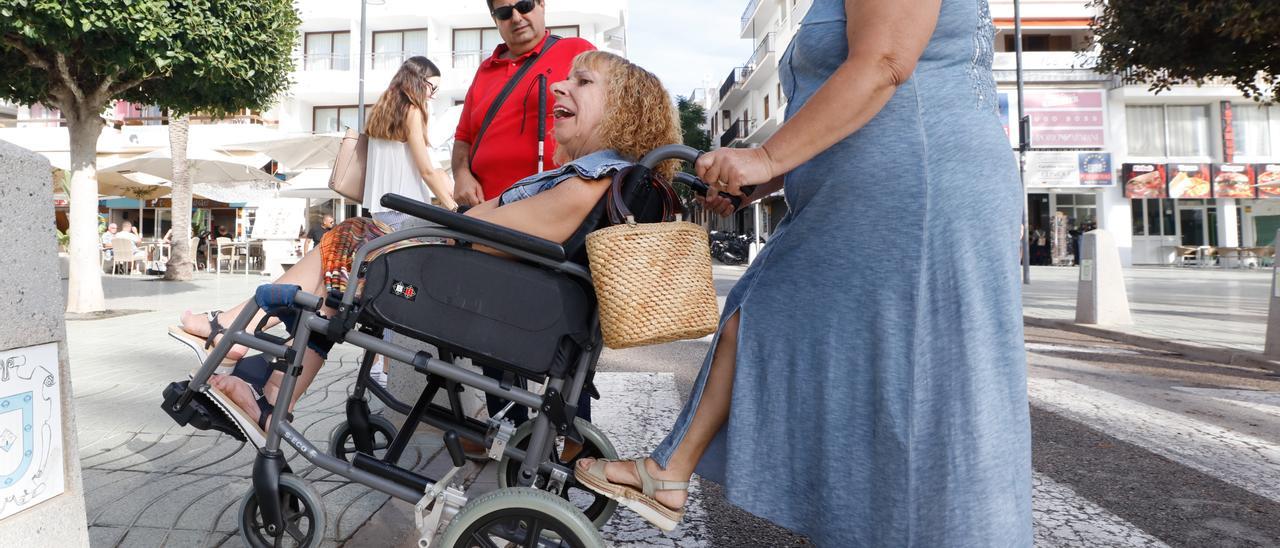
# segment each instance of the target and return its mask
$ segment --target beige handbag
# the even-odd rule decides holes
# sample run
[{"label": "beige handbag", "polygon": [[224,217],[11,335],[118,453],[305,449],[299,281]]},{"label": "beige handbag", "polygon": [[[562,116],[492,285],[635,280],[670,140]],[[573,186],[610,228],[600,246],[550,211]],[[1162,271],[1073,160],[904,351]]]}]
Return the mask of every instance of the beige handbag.
[{"label": "beige handbag", "polygon": [[368,136],[362,133],[358,134],[355,130],[348,128],[341,142],[334,166],[329,179],[328,187],[349,201],[357,203],[362,203],[364,196],[366,158],[368,147]]},{"label": "beige handbag", "polygon": [[663,343],[678,340],[699,338],[714,332],[718,325],[718,307],[713,283],[708,234],[698,225],[680,220],[675,193],[667,182],[657,179],[651,181],[663,194],[665,202],[663,222],[637,223],[624,202],[621,189],[625,171],[614,176],[608,204],[610,218],[617,224],[591,233],[585,238],[605,346],[616,349]]}]

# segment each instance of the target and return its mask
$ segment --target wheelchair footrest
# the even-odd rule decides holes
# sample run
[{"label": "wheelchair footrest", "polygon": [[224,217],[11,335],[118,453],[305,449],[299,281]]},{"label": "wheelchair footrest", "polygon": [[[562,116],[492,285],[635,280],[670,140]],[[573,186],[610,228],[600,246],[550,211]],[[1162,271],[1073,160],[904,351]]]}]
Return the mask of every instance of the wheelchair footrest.
[{"label": "wheelchair footrest", "polygon": [[247,441],[246,437],[226,415],[211,401],[204,394],[197,392],[187,405],[175,409],[179,399],[189,390],[189,381],[170,383],[163,392],[163,399],[162,408],[179,426],[190,426],[202,430],[212,430],[227,434],[240,441]]}]

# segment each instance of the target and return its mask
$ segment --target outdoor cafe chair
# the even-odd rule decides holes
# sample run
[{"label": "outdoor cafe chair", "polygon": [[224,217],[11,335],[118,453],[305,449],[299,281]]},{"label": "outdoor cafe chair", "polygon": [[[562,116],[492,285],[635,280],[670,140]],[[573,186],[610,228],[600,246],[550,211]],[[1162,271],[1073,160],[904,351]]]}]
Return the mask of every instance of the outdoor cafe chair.
[{"label": "outdoor cafe chair", "polygon": [[241,247],[236,245],[231,238],[225,237],[218,237],[215,241],[216,252],[215,263],[215,271],[220,272],[221,262],[224,259],[228,261],[229,270],[234,270],[236,264],[242,259],[248,259],[240,253]]},{"label": "outdoor cafe chair", "polygon": [[142,264],[145,260],[145,256],[138,256],[138,250],[134,241],[127,238],[116,238],[112,240],[112,257],[113,272],[115,266],[121,264],[126,265],[127,273],[132,274],[134,270],[134,264]]},{"label": "outdoor cafe chair", "polygon": [[1190,262],[1193,263],[1198,259],[1198,248],[1194,246],[1187,246],[1179,245],[1175,247],[1178,259],[1178,264],[1184,266]]}]

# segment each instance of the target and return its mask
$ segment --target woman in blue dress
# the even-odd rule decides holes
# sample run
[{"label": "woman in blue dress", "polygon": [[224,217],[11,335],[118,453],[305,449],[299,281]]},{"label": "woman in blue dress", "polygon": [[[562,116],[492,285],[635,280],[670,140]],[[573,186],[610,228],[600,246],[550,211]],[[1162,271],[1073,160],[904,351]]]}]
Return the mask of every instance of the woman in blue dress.
[{"label": "woman in blue dress", "polygon": [[[1022,196],[1012,153],[998,118],[991,64],[994,31],[985,0],[815,0],[778,68],[788,97],[787,122],[759,149],[720,149],[701,158],[696,167],[701,178],[735,195],[743,185],[760,185],[753,198],[783,187],[790,210],[760,254],[730,293],[719,330],[687,404],[668,438],[647,458],[631,462],[586,461],[578,468],[578,480],[616,499],[664,529],[674,528],[683,514],[686,480],[694,473],[723,484],[731,502],[828,546],[1030,546],[1032,542],[1030,436],[1017,262]],[[711,199],[706,206],[725,215],[733,210],[724,200]]]}]

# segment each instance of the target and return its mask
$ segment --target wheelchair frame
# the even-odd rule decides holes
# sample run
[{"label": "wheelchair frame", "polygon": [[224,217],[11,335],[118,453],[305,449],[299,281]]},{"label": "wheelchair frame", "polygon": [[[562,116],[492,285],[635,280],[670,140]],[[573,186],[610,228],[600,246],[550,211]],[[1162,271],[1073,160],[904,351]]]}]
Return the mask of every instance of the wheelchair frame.
[{"label": "wheelchair frame", "polygon": [[[275,405],[263,447],[259,450],[253,466],[253,489],[245,499],[244,514],[252,497],[256,497],[265,531],[278,540],[283,533],[284,518],[281,503],[282,479],[289,470],[281,446],[282,440],[319,468],[415,504],[415,521],[421,535],[419,546],[427,547],[442,521],[469,510],[466,494],[449,483],[464,464],[458,434],[483,444],[488,430],[480,422],[462,415],[453,383],[466,385],[538,411],[525,451],[510,445],[501,448],[502,456],[520,461],[517,482],[523,488],[533,486],[540,473],[548,473],[547,488],[559,495],[572,471],[546,457],[531,462],[527,455],[549,455],[556,434],[581,439],[574,425],[576,405],[603,347],[597,308],[593,310],[589,324],[590,339],[579,354],[570,376],[548,377],[542,395],[485,376],[421,351],[414,351],[383,340],[373,332],[383,329],[357,329],[361,311],[354,298],[369,252],[406,239],[440,237],[481,244],[542,267],[573,276],[590,287],[591,275],[585,268],[568,260],[562,245],[395,195],[386,195],[381,204],[433,223],[386,234],[360,247],[352,261],[352,278],[340,301],[298,291],[290,310],[298,316],[291,342],[263,331],[265,317],[251,333],[245,330],[260,308],[252,299],[235,318],[186,389],[165,411],[180,415],[198,393],[209,390],[207,382],[233,345],[243,345],[275,358],[275,367],[284,373],[276,402],[291,402],[311,333],[320,332],[336,343],[349,342],[365,350],[359,375],[366,378],[374,353],[407,363],[429,376],[429,385],[407,414],[408,419],[381,461],[371,456],[368,425],[353,425],[364,434],[353,437],[358,449],[351,463],[322,452],[289,423],[288,405]],[[420,419],[445,431],[445,443],[455,466],[438,481],[394,465]],[[538,503],[576,522],[566,526],[581,538],[583,532],[600,542],[597,532],[581,511],[556,498],[526,489],[511,494],[520,503]],[[647,154],[628,177],[638,181],[660,162],[674,158],[694,164],[701,152],[682,145],[666,145]],[[353,416],[351,405],[367,405],[361,390],[366,387],[391,408],[404,413],[407,406],[373,383],[358,382],[356,392],[348,400],[348,419]],[[448,387],[452,414],[442,412],[432,401],[442,382]],[[484,519],[497,497],[487,495],[477,502],[479,518]],[[692,177],[678,178],[700,195],[710,191],[705,184]],[[317,314],[327,305],[337,310],[331,320]]]},{"label": "wheelchair frame", "polygon": [[[422,351],[413,351],[356,328],[360,312],[355,300],[357,270],[361,273],[368,254],[387,245],[413,238],[450,238],[486,245],[515,257],[590,282],[588,270],[565,259],[563,249],[553,243],[396,196],[392,202],[418,217],[464,226],[482,223],[480,231],[449,228],[441,225],[411,228],[384,235],[360,247],[352,263],[353,276],[341,301],[336,303],[299,290],[293,301],[299,320],[291,342],[261,331],[262,322],[252,333],[245,329],[261,308],[252,299],[235,319],[190,382],[190,388],[171,407],[177,412],[188,404],[198,391],[207,390],[207,382],[233,345],[242,345],[273,357],[284,373],[276,401],[291,402],[311,333],[319,332],[338,342],[349,342],[365,350],[360,375],[366,375],[374,353],[410,364],[430,377],[428,387],[411,409],[380,387],[366,386],[387,405],[409,417],[382,461],[359,451],[351,463],[322,452],[289,422],[287,404],[274,407],[264,446],[254,461],[253,484],[268,533],[278,534],[281,529],[280,476],[288,470],[281,447],[282,440],[317,467],[417,505],[419,526],[425,540],[430,538],[442,520],[450,519],[467,500],[461,490],[445,487],[463,464],[456,440],[458,435],[484,444],[488,425],[461,415],[456,393],[451,391],[452,414],[432,402],[440,381],[463,384],[541,412],[531,419],[534,428],[526,451],[509,445],[502,449],[503,456],[520,461],[519,486],[532,486],[540,471],[554,479],[549,488],[559,491],[573,470],[544,458],[530,461],[526,455],[548,455],[556,434],[577,437],[573,423],[574,409],[602,346],[596,311],[591,315],[591,342],[578,356],[570,377],[547,377],[545,393],[541,395],[516,386],[508,385]],[[391,464],[397,461],[419,421],[446,431],[446,443],[454,460],[454,469],[438,481]],[[336,306],[334,317],[327,319],[317,314],[327,304]],[[430,506],[432,516],[420,515]]]}]

